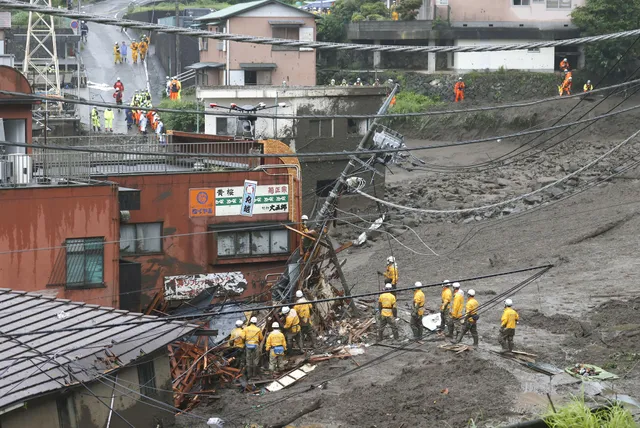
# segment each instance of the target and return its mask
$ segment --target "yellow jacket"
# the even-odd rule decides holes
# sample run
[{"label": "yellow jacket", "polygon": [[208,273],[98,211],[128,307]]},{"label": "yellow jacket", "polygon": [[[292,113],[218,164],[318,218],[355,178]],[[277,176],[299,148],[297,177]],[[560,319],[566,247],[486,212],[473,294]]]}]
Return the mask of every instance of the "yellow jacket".
[{"label": "yellow jacket", "polygon": [[475,298],[473,297],[469,297],[466,306],[465,311],[466,309],[466,317],[469,322],[473,323],[477,322],[471,318],[474,315],[476,315],[478,310],[479,304]]},{"label": "yellow jacket", "polygon": [[120,54],[120,50],[119,46],[114,46],[113,49],[114,55],[118,55]]},{"label": "yellow jacket", "polygon": [[114,114],[112,110],[105,110],[104,114],[104,118],[108,120],[114,118]]},{"label": "yellow jacket", "polygon": [[442,291],[441,296],[442,296],[442,300],[441,311],[443,311],[447,309],[451,302],[452,296],[452,291],[449,287],[445,287]]},{"label": "yellow jacket", "polygon": [[139,47],[138,44],[139,43],[134,42],[133,43],[132,42],[130,46],[132,50],[133,51],[137,51]]},{"label": "yellow jacket", "polygon": [[461,292],[456,292],[453,298],[453,304],[451,308],[451,312],[450,312],[452,317],[457,319],[461,318],[463,314],[464,304],[464,296]]},{"label": "yellow jacket", "polygon": [[278,330],[274,330],[267,336],[265,348],[267,351],[271,350],[271,354],[275,356],[275,354],[272,349],[277,346],[282,346],[286,352],[287,347],[284,334]]},{"label": "yellow jacket", "polygon": [[244,347],[245,337],[245,332],[243,328],[241,327],[235,327],[230,334],[229,345],[236,348],[242,348]]},{"label": "yellow jacket", "polygon": [[148,45],[144,42],[140,42],[138,46],[139,50],[142,51],[146,51],[148,49]]},{"label": "yellow jacket", "polygon": [[396,307],[396,297],[392,294],[387,292],[380,295],[379,298],[379,302],[382,306],[381,316],[385,317],[393,317],[393,311]]},{"label": "yellow jacket", "polygon": [[311,324],[311,311],[312,305],[302,298],[298,300],[298,304],[294,306],[294,310],[295,310],[301,322],[305,324]]},{"label": "yellow jacket", "polygon": [[263,338],[263,334],[261,329],[253,324],[251,324],[244,329],[244,336],[245,344],[259,345]]},{"label": "yellow jacket", "polygon": [[418,316],[423,316],[424,313],[425,297],[424,293],[419,289],[415,289],[414,294],[413,301],[414,307],[417,311]]},{"label": "yellow jacket", "polygon": [[388,265],[384,274],[384,277],[391,280],[392,285],[397,285],[398,277],[398,271],[396,266],[395,263]]},{"label": "yellow jacket", "polygon": [[295,309],[289,312],[286,317],[285,322],[284,329],[289,331],[292,333],[298,333],[300,330],[300,320],[295,310]]},{"label": "yellow jacket", "polygon": [[501,326],[507,328],[512,329],[516,329],[516,324],[519,319],[519,315],[515,310],[510,307],[506,307],[503,312],[501,319]]}]

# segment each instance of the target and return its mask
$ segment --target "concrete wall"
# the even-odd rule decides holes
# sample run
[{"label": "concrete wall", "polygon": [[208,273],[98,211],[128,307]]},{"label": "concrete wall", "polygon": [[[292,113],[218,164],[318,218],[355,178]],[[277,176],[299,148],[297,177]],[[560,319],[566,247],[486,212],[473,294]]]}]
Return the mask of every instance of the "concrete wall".
[{"label": "concrete wall", "polygon": [[103,274],[104,288],[66,290],[63,285],[52,287],[47,286],[54,271],[57,277],[66,278],[64,248],[60,248],[68,238],[103,237],[108,242],[118,241],[119,237],[119,217],[117,187],[109,185],[95,186],[0,188],[0,198],[3,208],[0,212],[0,252],[26,250],[22,252],[0,254],[0,287],[29,291],[48,289],[58,291],[57,297],[117,307],[118,303],[118,260],[119,248],[117,243],[107,243],[104,247],[104,257]]},{"label": "concrete wall", "polygon": [[176,73],[175,35],[167,34],[157,33],[152,37],[152,42],[155,47],[155,52],[163,67],[169,75],[173,76],[181,72],[186,70],[183,68],[199,61],[198,39],[194,37],[184,36],[178,36],[180,45],[180,70]]},{"label": "concrete wall", "polygon": [[[520,50],[514,51],[469,53],[463,52],[457,52],[453,54],[454,59],[452,69],[461,72],[467,72],[473,70],[488,70],[493,71],[501,69],[516,69],[526,71],[536,71],[553,72],[555,63],[555,48],[541,48],[533,51]],[[489,45],[512,44],[532,42],[536,40],[457,40],[455,46],[476,46]]]},{"label": "concrete wall", "polygon": [[[524,6],[513,6],[514,0],[449,0],[449,6],[451,10],[450,20],[453,21],[520,21],[524,22],[531,21],[561,21],[570,22],[569,14],[575,7],[584,5],[586,0],[571,0],[571,8],[551,9],[547,9],[547,0],[530,0],[530,5]],[[438,6],[438,17],[446,13],[446,6]],[[436,0],[432,0],[433,5]]]},{"label": "concrete wall", "polygon": [[0,415],[0,423],[3,428],[47,427],[48,428],[60,428],[57,407],[55,398],[44,398],[46,399],[33,400],[28,403],[28,409],[22,408]]}]

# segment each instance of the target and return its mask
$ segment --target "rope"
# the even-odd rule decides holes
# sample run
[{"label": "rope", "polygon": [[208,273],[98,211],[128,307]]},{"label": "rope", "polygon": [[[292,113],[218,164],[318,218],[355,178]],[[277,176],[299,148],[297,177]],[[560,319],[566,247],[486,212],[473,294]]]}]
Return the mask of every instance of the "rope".
[{"label": "rope", "polygon": [[362,51],[375,52],[443,53],[454,52],[484,52],[507,51],[566,46],[580,45],[631,37],[640,36],[640,29],[626,31],[594,36],[552,41],[514,44],[496,45],[462,46],[417,46],[395,45],[371,45],[347,43],[337,43],[310,41],[291,40],[199,30],[128,20],[119,19],[102,15],[82,13],[18,2],[14,0],[0,0],[0,9],[18,10],[36,12],[43,14],[82,20],[108,25],[156,32],[246,43],[332,50]]}]

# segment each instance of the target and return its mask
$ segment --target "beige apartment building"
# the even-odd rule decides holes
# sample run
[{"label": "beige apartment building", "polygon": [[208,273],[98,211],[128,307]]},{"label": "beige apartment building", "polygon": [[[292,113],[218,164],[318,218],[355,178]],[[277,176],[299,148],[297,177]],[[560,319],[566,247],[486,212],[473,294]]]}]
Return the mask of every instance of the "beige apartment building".
[{"label": "beige apartment building", "polygon": [[[284,46],[276,46],[200,39],[200,61],[185,68],[196,70],[197,86],[201,87],[262,85],[313,86],[316,82],[316,58],[314,49]],[[275,0],[260,0],[232,6],[195,19],[210,31],[294,40],[314,41],[316,36],[315,15]]]}]

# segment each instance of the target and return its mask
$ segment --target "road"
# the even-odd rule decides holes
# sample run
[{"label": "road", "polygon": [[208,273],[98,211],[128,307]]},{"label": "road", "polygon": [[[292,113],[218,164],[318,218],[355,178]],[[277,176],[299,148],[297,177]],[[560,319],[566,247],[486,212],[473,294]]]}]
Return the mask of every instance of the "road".
[{"label": "road", "polygon": [[[139,61],[135,66],[131,60],[131,51],[128,52],[128,62],[123,64],[114,64],[113,47],[116,42],[121,44],[123,40],[129,45],[132,39],[140,39],[132,29],[122,33],[119,27],[88,23],[89,28],[88,41],[82,45],[80,51],[87,73],[88,87],[81,90],[80,96],[86,99],[101,102],[115,103],[113,86],[119,76],[125,87],[124,96],[125,105],[129,103],[135,90],[150,90],[155,105],[159,102],[163,88],[164,76],[164,71],[154,55],[155,49],[152,44],[149,51],[147,65]],[[83,12],[121,17],[132,2],[128,0],[110,0],[106,2],[101,2],[81,7]],[[127,133],[126,125],[123,111],[116,111],[114,122],[114,133]],[[79,113],[83,124],[90,128],[90,106],[81,106]],[[99,108],[102,124],[103,122],[103,109]]]}]

